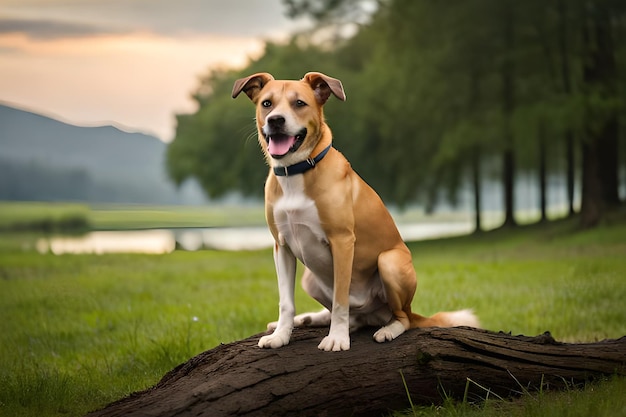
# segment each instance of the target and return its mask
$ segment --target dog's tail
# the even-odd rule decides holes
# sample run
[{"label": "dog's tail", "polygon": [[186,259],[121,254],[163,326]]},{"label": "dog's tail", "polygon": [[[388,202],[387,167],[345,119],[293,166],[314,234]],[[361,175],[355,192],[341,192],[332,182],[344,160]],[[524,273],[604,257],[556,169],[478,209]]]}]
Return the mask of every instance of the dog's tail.
[{"label": "dog's tail", "polygon": [[465,326],[479,328],[480,324],[478,319],[471,309],[449,312],[439,312],[430,317],[425,317],[418,314],[412,313],[410,317],[411,328],[436,327],[450,327]]}]

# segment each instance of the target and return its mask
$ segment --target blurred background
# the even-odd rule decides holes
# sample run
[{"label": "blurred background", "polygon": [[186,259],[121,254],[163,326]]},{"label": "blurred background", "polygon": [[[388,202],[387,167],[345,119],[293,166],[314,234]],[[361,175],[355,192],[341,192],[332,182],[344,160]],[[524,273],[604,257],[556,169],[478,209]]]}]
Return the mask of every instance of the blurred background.
[{"label": "blurred background", "polygon": [[[0,201],[73,202],[87,207],[91,217],[78,224],[93,229],[262,225],[262,191],[267,169],[257,145],[253,106],[244,97],[233,101],[229,95],[235,79],[260,71],[270,72],[277,78],[300,79],[307,71],[320,71],[342,80],[348,97],[346,103],[330,100],[325,109],[336,147],[347,156],[356,171],[381,194],[409,239],[417,223],[456,224],[445,233],[463,233],[577,215],[582,227],[593,227],[626,197],[625,115],[626,3],[618,0],[477,0],[458,2],[391,0],[271,0],[263,1],[159,0],[0,0]],[[5,205],[1,228],[25,227],[24,205]],[[183,207],[216,209],[207,216]],[[181,214],[163,221],[163,212]],[[249,207],[253,214],[232,210]],[[118,221],[106,217],[117,211]]]}]

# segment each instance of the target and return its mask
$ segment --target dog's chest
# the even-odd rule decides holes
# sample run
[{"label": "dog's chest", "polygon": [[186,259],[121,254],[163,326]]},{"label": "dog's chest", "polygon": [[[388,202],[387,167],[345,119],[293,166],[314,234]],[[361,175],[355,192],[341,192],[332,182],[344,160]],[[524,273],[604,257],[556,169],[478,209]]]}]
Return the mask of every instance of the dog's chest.
[{"label": "dog's chest", "polygon": [[319,275],[332,275],[332,259],[326,235],[322,227],[315,201],[305,194],[303,175],[299,175],[291,177],[282,177],[278,179],[284,194],[274,203],[274,218],[281,240],[287,244],[294,255],[305,265]]}]

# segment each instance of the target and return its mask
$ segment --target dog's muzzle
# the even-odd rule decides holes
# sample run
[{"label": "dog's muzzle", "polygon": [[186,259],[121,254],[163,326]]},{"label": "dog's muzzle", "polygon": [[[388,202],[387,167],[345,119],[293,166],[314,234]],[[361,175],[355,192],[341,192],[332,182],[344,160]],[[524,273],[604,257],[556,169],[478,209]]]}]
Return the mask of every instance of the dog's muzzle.
[{"label": "dog's muzzle", "polygon": [[307,133],[307,129],[304,128],[294,135],[288,134],[281,130],[276,130],[272,129],[272,124],[268,121],[269,128],[269,133],[263,133],[268,145],[268,151],[271,157],[275,159],[279,159],[291,152],[295,152],[303,143]]}]

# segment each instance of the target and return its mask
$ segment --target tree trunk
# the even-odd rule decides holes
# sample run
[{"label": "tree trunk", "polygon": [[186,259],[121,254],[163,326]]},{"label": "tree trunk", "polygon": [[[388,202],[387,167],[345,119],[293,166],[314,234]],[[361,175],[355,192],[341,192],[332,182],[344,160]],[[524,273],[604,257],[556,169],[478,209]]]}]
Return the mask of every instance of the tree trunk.
[{"label": "tree trunk", "polygon": [[600,377],[626,374],[626,338],[587,344],[565,344],[557,342],[547,333],[536,337],[515,336],[467,328],[436,328],[411,330],[392,342],[380,344],[372,340],[373,329],[365,329],[351,335],[351,350],[341,352],[321,352],[316,347],[328,329],[313,329],[295,329],[290,345],[277,349],[263,349],[256,347],[260,334],[241,341],[216,347],[193,358],[166,374],[156,386],[113,403],[99,411],[91,413],[90,417],[137,416],[286,416],[377,416],[389,410],[401,410],[409,407],[409,395],[414,404],[442,403],[444,396],[460,399],[481,400],[488,396],[514,396],[529,390],[570,388],[574,384]]},{"label": "tree trunk", "polygon": [[[472,187],[474,198],[474,210],[475,228],[474,233],[478,233],[482,232],[481,215],[482,210],[481,203],[481,156],[482,146],[475,144],[470,148],[470,163]],[[481,100],[480,89],[480,71],[473,61],[469,69],[469,90],[467,106],[467,114],[471,117],[476,117],[477,109]]]},{"label": "tree trunk", "polygon": [[602,184],[599,172],[600,168],[598,165],[599,160],[598,153],[598,144],[594,142],[589,143],[585,142],[582,145],[582,184],[581,215],[580,222],[582,228],[591,228],[597,226],[605,210],[604,203],[602,196]]},{"label": "tree trunk", "polygon": [[[567,21],[568,10],[567,5],[567,0],[559,0],[558,5],[558,37],[561,79],[563,92],[566,96],[570,96],[572,92],[571,79],[571,75],[569,59],[570,51],[568,40],[569,36]],[[567,129],[564,136],[565,141],[566,161],[566,183],[568,206],[568,216],[575,216],[574,201],[575,178],[574,134],[571,129]]]},{"label": "tree trunk", "polygon": [[515,170],[515,159],[513,151],[510,149],[506,149],[503,154],[503,177],[504,199],[504,205],[505,217],[503,227],[513,227],[518,226],[514,216],[514,192]]},{"label": "tree trunk", "polygon": [[566,155],[566,185],[567,189],[568,211],[568,216],[571,217],[576,214],[574,207],[575,179],[575,155],[574,136],[571,130],[569,130],[565,133]]},{"label": "tree trunk", "polygon": [[474,233],[479,233],[482,231],[481,218],[481,177],[481,169],[480,152],[477,146],[473,150],[471,158],[472,184],[473,191],[474,197],[474,206],[475,228]]},{"label": "tree trunk", "polygon": [[618,145],[619,131],[619,123],[617,115],[613,114],[606,123],[599,139],[601,142],[599,158],[601,181],[603,185],[603,193],[602,198],[605,205],[609,208],[614,208],[620,206],[619,191],[619,149]]},{"label": "tree trunk", "polygon": [[514,27],[515,23],[513,5],[511,1],[502,3],[503,17],[502,24],[503,22],[504,56],[500,70],[500,74],[502,85],[502,108],[504,121],[503,132],[504,142],[503,161],[503,173],[504,209],[505,212],[504,227],[517,226],[514,215],[515,158],[514,149],[513,130],[511,126],[511,120],[515,107],[515,77],[514,64],[512,54],[515,48],[514,35]]},{"label": "tree trunk", "polygon": [[545,122],[541,121],[539,126],[538,137],[539,168],[538,170],[540,199],[539,197],[540,209],[540,222],[547,222],[547,157],[546,134]]},{"label": "tree trunk", "polygon": [[[586,132],[588,137],[583,145],[583,185],[581,213],[581,226],[586,227],[594,226],[601,220],[605,208],[619,204],[618,175],[618,145],[619,127],[618,116],[615,109],[606,112],[591,108],[588,111]],[[596,95],[609,102],[617,96],[617,70],[614,52],[610,11],[605,5],[592,3],[588,6],[587,19],[583,27],[583,43],[587,57],[583,61],[583,80],[587,95]]]},{"label": "tree trunk", "polygon": [[[617,98],[619,94],[617,86],[619,82],[615,52],[615,45],[613,39],[611,16],[612,12],[608,6],[598,6],[596,13],[592,12],[592,27],[595,46],[591,51],[592,60],[589,72],[585,74],[587,82],[596,83],[600,86],[602,95],[608,99]],[[619,151],[618,147],[619,125],[617,110],[613,110],[606,118],[597,139],[600,143],[599,152],[599,161],[601,181],[603,185],[602,199],[607,207],[615,207],[619,205]]]}]

